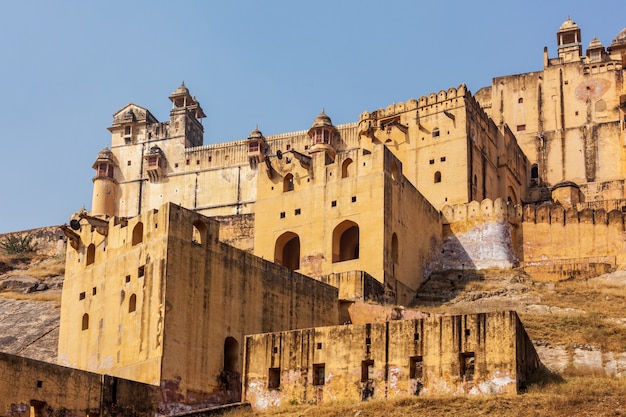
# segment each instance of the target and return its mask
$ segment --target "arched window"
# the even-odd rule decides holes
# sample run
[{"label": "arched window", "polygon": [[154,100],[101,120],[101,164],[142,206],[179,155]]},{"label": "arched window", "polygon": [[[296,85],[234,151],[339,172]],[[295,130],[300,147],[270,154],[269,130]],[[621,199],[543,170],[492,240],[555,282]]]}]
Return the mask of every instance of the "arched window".
[{"label": "arched window", "polygon": [[134,228],[132,234],[132,244],[133,246],[138,244],[142,242],[143,240],[143,225],[140,221]]},{"label": "arched window", "polygon": [[89,316],[86,312],[82,317],[82,330],[87,330],[89,327]]},{"label": "arched window", "polygon": [[300,253],[300,240],[298,235],[292,232],[286,232],[278,238],[275,245],[275,251],[274,262],[287,268],[293,270],[299,269]]},{"label": "arched window", "polygon": [[396,233],[393,233],[392,237],[391,248],[391,254],[392,260],[394,263],[398,263],[398,249],[399,251],[398,244],[398,239]]},{"label": "arched window", "polygon": [[94,263],[95,259],[95,246],[93,243],[88,246],[86,256],[86,265],[90,265]]},{"label": "arched window", "polygon": [[434,182],[436,183],[440,183],[442,179],[440,170],[434,173]]},{"label": "arched window", "polygon": [[205,223],[199,220],[197,220],[197,221],[193,223],[193,232],[192,239],[193,243],[199,244],[201,245],[205,243],[206,239],[206,235],[207,227]]},{"label": "arched window", "polygon": [[238,372],[239,346],[239,345],[236,339],[232,337],[226,337],[224,344],[224,371],[229,372]]},{"label": "arched window", "polygon": [[524,102],[524,99],[520,97],[518,100],[518,103],[521,104]]},{"label": "arched window", "polygon": [[136,310],[136,295],[134,294],[133,293],[129,299],[129,313],[131,312],[135,312]]},{"label": "arched window", "polygon": [[396,162],[394,160],[392,163],[391,171],[392,179],[397,181],[399,178],[399,173],[400,171],[398,166]]},{"label": "arched window", "polygon": [[283,182],[283,192],[293,191],[294,189],[294,179],[292,174],[288,174],[284,177]]},{"label": "arched window", "polygon": [[333,262],[339,262],[359,258],[359,228],[357,224],[351,221],[347,220],[336,226],[333,232]]},{"label": "arched window", "polygon": [[353,162],[352,159],[348,158],[342,163],[342,178],[346,178],[350,176],[350,169],[349,169]]}]

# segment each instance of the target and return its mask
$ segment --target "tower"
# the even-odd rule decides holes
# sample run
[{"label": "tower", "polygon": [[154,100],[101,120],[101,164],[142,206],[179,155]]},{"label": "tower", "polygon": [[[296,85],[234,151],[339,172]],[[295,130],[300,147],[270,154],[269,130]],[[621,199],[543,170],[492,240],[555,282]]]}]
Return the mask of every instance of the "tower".
[{"label": "tower", "polygon": [[200,120],[206,116],[197,100],[191,96],[183,81],[181,85],[172,94],[169,98],[172,102],[173,106],[170,115],[170,134],[172,138],[180,137],[184,137],[184,144],[186,148],[200,146],[203,144],[203,135],[204,129]]},{"label": "tower", "polygon": [[557,34],[558,56],[565,62],[574,62],[579,61],[582,54],[581,33],[580,29],[575,22],[572,21],[568,16],[567,20],[561,25]]},{"label": "tower", "polygon": [[92,207],[91,215],[96,216],[112,216],[116,215],[116,211],[117,203],[116,199],[117,191],[117,182],[115,178],[115,169],[118,167],[113,154],[108,147],[99,152],[98,156],[92,167],[96,170],[96,174],[93,178],[94,188],[93,186]]},{"label": "tower", "polygon": [[325,113],[323,108],[322,112],[317,116],[308,132],[309,137],[313,140],[309,151],[311,154],[319,152],[325,152],[327,157],[334,161],[336,152],[334,142],[338,134],[337,130],[333,124],[329,116],[328,117]]}]

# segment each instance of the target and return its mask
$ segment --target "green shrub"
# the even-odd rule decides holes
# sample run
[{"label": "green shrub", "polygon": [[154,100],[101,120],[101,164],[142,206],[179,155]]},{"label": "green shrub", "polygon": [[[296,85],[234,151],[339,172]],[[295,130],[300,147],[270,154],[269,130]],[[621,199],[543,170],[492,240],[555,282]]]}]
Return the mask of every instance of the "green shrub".
[{"label": "green shrub", "polygon": [[32,236],[28,235],[21,237],[14,235],[6,237],[3,241],[0,242],[0,248],[4,250],[9,254],[19,254],[30,253],[35,251],[36,244],[32,243]]}]

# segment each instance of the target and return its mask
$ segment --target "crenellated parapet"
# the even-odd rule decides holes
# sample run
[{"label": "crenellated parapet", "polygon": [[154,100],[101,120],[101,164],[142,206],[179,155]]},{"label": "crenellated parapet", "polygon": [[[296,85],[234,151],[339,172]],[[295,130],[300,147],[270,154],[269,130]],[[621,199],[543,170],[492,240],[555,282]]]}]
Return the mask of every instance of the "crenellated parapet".
[{"label": "crenellated parapet", "polygon": [[624,212],[617,210],[612,210],[608,212],[603,209],[594,210],[587,208],[580,210],[573,207],[566,209],[560,205],[553,204],[533,205],[524,205],[522,220],[524,223],[545,224],[565,226],[570,225],[588,224],[599,225],[607,225],[624,229]]},{"label": "crenellated parapet", "polygon": [[432,93],[427,96],[421,96],[419,100],[411,99],[405,102],[400,102],[392,104],[384,108],[377,109],[373,112],[365,111],[360,115],[360,122],[373,119],[377,120],[389,118],[409,111],[420,110],[424,111],[431,107],[442,104],[454,99],[461,98],[465,98],[471,95],[465,84],[462,84],[456,88],[452,87],[447,90],[442,90],[437,93]]},{"label": "crenellated parapet", "polygon": [[447,205],[441,208],[443,224],[449,224],[468,221],[477,222],[502,222],[507,221],[514,224],[519,224],[522,220],[522,207],[519,205],[513,205],[501,198],[494,199],[496,200],[486,199],[480,202],[472,201],[468,203],[453,205],[451,206]]}]

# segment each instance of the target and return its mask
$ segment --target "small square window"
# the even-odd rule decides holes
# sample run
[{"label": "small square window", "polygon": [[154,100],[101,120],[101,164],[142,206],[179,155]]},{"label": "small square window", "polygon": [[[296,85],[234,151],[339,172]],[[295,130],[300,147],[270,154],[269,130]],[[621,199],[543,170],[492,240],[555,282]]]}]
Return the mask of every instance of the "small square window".
[{"label": "small square window", "polygon": [[286,213],[285,212],[281,212],[280,214],[280,218],[285,218]]},{"label": "small square window", "polygon": [[198,165],[200,165],[200,160],[197,160],[196,163]]},{"label": "small square window", "polygon": [[189,165],[190,164],[190,160],[188,158],[186,161],[186,165]]},{"label": "small square window", "polygon": [[446,157],[444,156],[445,157],[441,157],[440,160],[441,162],[445,162],[446,161]]},{"label": "small square window", "polygon": [[299,215],[301,214],[301,210],[299,207],[297,210],[296,208],[294,213],[295,215]]},{"label": "small square window", "polygon": [[175,168],[178,168],[179,164],[177,163],[175,163]]},{"label": "small square window", "polygon": [[39,380],[37,382],[37,388],[42,388],[43,384],[43,381]]},{"label": "small square window", "polygon": [[143,277],[145,273],[145,266],[142,266],[138,268],[138,277]]},{"label": "small square window", "polygon": [[471,332],[470,329],[465,329],[465,336],[470,336]]},{"label": "small square window", "polygon": [[131,166],[131,162],[129,159],[127,162],[127,166]]},{"label": "small square window", "polygon": [[130,275],[126,275],[125,282],[128,283],[130,282],[131,278],[131,276]]},{"label": "small square window", "polygon": [[337,202],[338,201],[334,200],[332,201],[331,202],[331,207],[335,207],[337,206]]},{"label": "small square window", "polygon": [[517,125],[517,131],[524,131],[526,130],[526,126],[524,125]]},{"label": "small square window", "polygon": [[86,296],[86,293],[85,292],[81,292],[79,295],[79,300],[84,300]]},{"label": "small square window", "polygon": [[357,197],[356,196],[352,196],[351,200],[352,202],[356,202],[357,201]]},{"label": "small square window", "polygon": [[432,136],[433,138],[441,136],[440,135],[440,134],[439,130],[435,130],[432,132]]},{"label": "small square window", "polygon": [[286,145],[286,150],[290,150],[291,149],[291,145],[289,144]]},{"label": "small square window", "polygon": [[435,160],[434,159],[430,159],[429,162],[429,164],[434,164]]},{"label": "small square window", "polygon": [[92,289],[92,295],[96,295],[97,291],[97,289],[98,288],[94,287]]},{"label": "small square window", "polygon": [[317,348],[318,350],[322,349],[322,343],[317,343]]}]

